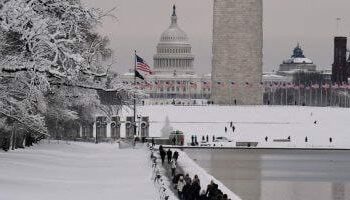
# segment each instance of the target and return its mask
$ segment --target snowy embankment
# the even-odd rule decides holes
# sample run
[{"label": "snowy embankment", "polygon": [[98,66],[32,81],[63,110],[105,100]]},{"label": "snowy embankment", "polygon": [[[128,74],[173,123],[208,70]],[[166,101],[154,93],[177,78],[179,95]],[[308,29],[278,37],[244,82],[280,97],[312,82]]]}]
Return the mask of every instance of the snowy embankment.
[{"label": "snowy embankment", "polygon": [[78,143],[72,142],[68,144],[64,142],[57,143],[56,141],[49,144],[45,141],[44,143],[33,147],[22,150],[12,151],[5,153],[0,151],[0,200],[63,200],[61,199],[69,200],[77,199],[92,200],[100,199],[107,200],[123,199],[134,200],[153,200],[158,198],[159,194],[151,179],[152,171],[148,153],[144,148],[136,149],[119,149],[117,144],[104,144]]},{"label": "snowy embankment", "polygon": [[[142,106],[138,108],[139,114],[150,117],[150,137],[158,137],[162,135],[161,131],[164,126],[166,117],[170,119],[170,125],[176,130],[184,131],[186,143],[191,141],[191,135],[197,135],[198,141],[201,141],[202,137],[208,135],[210,141],[213,135],[217,136],[224,136],[234,141],[231,145],[238,141],[243,142],[258,142],[258,147],[301,148],[350,148],[350,135],[349,129],[350,109],[346,108],[318,107],[277,106],[276,106],[176,106],[170,105],[166,106]],[[274,142],[273,139],[285,139],[291,135],[291,142]],[[235,127],[235,131],[233,133],[229,123],[232,121]],[[133,112],[124,111],[123,115],[129,115]],[[331,144],[329,140],[331,136],[333,140]],[[308,137],[308,142],[305,142],[305,137]],[[267,135],[268,141],[264,141]],[[227,126],[228,132],[224,131]]]},{"label": "snowy embankment", "polygon": [[209,174],[189,157],[185,152],[179,151],[178,150],[179,154],[178,166],[181,167],[184,171],[184,172],[189,174],[191,178],[195,176],[193,175],[198,175],[200,182],[201,186],[201,190],[206,190],[208,185],[211,181],[212,179],[217,185],[218,183],[218,188],[232,200],[242,200],[234,193],[218,180]]}]

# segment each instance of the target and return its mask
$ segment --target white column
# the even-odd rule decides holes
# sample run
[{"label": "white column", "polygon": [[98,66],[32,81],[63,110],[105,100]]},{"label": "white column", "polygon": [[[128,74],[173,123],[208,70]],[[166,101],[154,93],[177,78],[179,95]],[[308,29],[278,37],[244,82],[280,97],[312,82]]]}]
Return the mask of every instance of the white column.
[{"label": "white column", "polygon": [[83,125],[79,124],[79,136],[81,139],[82,135],[82,126]]},{"label": "white column", "polygon": [[107,138],[111,138],[111,123],[107,123],[106,132],[106,136]]},{"label": "white column", "polygon": [[95,139],[96,136],[96,119],[93,125],[93,136]]}]

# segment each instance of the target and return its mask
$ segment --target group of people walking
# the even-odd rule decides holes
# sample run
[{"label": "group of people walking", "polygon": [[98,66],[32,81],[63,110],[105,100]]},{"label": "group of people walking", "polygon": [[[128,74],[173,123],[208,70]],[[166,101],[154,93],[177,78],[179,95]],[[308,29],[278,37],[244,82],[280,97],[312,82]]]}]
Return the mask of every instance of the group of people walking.
[{"label": "group of people walking", "polygon": [[175,185],[176,190],[177,188],[178,195],[180,200],[229,200],[227,194],[224,194],[213,181],[208,185],[206,191],[205,189],[201,190],[200,180],[196,174],[192,180],[189,175],[190,174],[186,174],[184,177],[183,174],[179,174],[174,177],[173,182]]},{"label": "group of people walking", "polygon": [[173,180],[174,187],[177,191],[179,199],[182,200],[228,200],[228,196],[221,191],[218,187],[213,181],[208,185],[206,190],[201,191],[200,178],[196,175],[192,178],[187,174],[185,175],[181,173],[176,174],[177,162],[179,157],[179,153],[175,150],[173,153],[170,149],[165,150],[161,144],[159,147],[159,151],[162,162],[162,165],[166,164],[170,165],[171,169],[171,176]]},{"label": "group of people walking", "polygon": [[164,149],[162,146],[163,145],[160,145],[159,150],[160,156],[162,161],[162,165],[164,165],[165,160],[166,156],[167,158],[168,165],[169,163],[171,167],[171,172],[173,178],[175,175],[177,165],[177,161],[179,156],[179,154],[175,149],[174,154],[169,148],[166,152]]}]

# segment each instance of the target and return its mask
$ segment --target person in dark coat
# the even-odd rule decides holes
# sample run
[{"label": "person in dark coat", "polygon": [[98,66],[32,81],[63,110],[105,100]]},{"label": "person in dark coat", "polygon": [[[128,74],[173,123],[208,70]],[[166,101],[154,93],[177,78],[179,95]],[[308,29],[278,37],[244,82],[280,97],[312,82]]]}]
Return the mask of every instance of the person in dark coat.
[{"label": "person in dark coat", "polygon": [[213,143],[215,139],[215,135],[213,135],[212,137]]},{"label": "person in dark coat", "polygon": [[227,133],[227,127],[225,125],[225,133]]},{"label": "person in dark coat", "polygon": [[184,178],[185,182],[188,183],[186,182],[191,182],[191,178],[190,178],[189,174],[186,174]]},{"label": "person in dark coat", "polygon": [[165,156],[166,156],[166,152],[162,149],[160,151],[161,161],[162,159],[162,164],[164,164]]},{"label": "person in dark coat", "polygon": [[329,140],[330,143],[334,142],[333,141],[332,137],[330,137]]},{"label": "person in dark coat", "polygon": [[203,189],[199,197],[199,200],[208,200],[207,196],[206,195],[206,191],[204,190]]},{"label": "person in dark coat", "polygon": [[209,142],[209,136],[207,134],[206,138],[206,142]]},{"label": "person in dark coat", "polygon": [[168,164],[170,164],[172,157],[172,152],[169,148],[167,152],[166,151],[168,162]]},{"label": "person in dark coat", "polygon": [[174,136],[172,140],[173,145],[176,145],[176,138]]},{"label": "person in dark coat", "polygon": [[233,134],[235,131],[235,126],[233,124],[232,128]]},{"label": "person in dark coat", "polygon": [[200,181],[197,175],[195,175],[195,176],[192,183],[191,188],[192,196],[191,194],[192,198],[192,199],[197,200],[199,199],[200,191],[201,190]]},{"label": "person in dark coat", "polygon": [[268,137],[266,135],[265,139],[266,143],[268,141]]},{"label": "person in dark coat", "polygon": [[164,149],[162,145],[159,146],[159,151],[164,151]]},{"label": "person in dark coat", "polygon": [[305,137],[305,142],[308,142],[308,137]]},{"label": "person in dark coat", "polygon": [[152,136],[151,144],[152,142],[152,147],[156,146],[155,145],[155,141],[153,137]]},{"label": "person in dark coat", "polygon": [[183,198],[185,200],[192,200],[191,191],[191,181],[188,181],[183,188],[182,192]]},{"label": "person in dark coat", "polygon": [[179,154],[175,149],[175,152],[173,154],[173,159],[177,162],[179,155]]},{"label": "person in dark coat", "polygon": [[205,195],[208,196],[209,200],[210,199],[213,197],[214,197],[215,190],[214,192],[215,188],[214,189],[215,184],[213,180],[212,179],[210,183],[207,187],[207,189]]}]

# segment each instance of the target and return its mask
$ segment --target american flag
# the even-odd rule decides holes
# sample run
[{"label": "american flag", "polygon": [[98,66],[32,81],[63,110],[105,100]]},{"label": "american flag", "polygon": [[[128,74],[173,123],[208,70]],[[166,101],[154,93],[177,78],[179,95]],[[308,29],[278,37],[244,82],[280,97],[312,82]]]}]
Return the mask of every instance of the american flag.
[{"label": "american flag", "polygon": [[151,74],[150,75],[153,73],[149,65],[147,65],[147,64],[142,58],[137,55],[136,56],[136,70],[139,71],[143,72],[147,74]]}]

